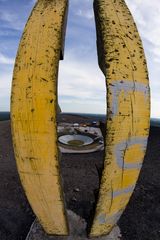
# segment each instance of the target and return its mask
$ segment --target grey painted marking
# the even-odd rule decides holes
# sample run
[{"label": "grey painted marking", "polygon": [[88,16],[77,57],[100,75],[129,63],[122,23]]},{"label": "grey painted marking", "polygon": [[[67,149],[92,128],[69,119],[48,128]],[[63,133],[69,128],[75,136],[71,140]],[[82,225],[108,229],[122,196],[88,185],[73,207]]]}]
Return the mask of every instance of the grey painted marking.
[{"label": "grey painted marking", "polygon": [[111,109],[112,114],[110,115],[115,116],[118,112],[118,97],[121,91],[123,90],[126,93],[124,94],[129,94],[129,92],[130,92],[134,93],[135,91],[144,93],[144,94],[146,98],[146,101],[149,95],[149,86],[145,84],[131,81],[127,80],[114,80],[116,81],[112,81],[112,85],[109,86],[110,89],[113,95],[113,99]]},{"label": "grey painted marking", "polygon": [[134,185],[127,187],[127,188],[116,191],[113,192],[113,198],[114,198],[123,194],[125,194],[132,193],[135,187],[135,185]]},{"label": "grey painted marking", "polygon": [[[122,209],[121,211],[120,211],[117,213],[109,217],[108,218],[106,214],[104,214],[104,213],[98,216],[97,217],[98,222],[101,224],[106,224],[107,222],[107,224],[111,223],[112,224],[117,222],[121,215],[123,211]],[[125,194],[132,193],[135,187],[135,185],[132,185],[128,187],[127,188],[116,191],[113,192],[113,198],[114,198],[123,194]]]},{"label": "grey painted marking", "polygon": [[113,216],[108,216],[107,218],[107,214],[102,214],[98,216],[97,216],[96,220],[100,223],[98,224],[112,224],[117,223],[117,222],[122,214],[124,210],[120,210],[119,212],[112,215]]},{"label": "grey painted marking", "polygon": [[100,224],[105,224],[106,222],[106,214],[102,214],[98,216],[97,215],[96,221],[97,219]]},{"label": "grey painted marking", "polygon": [[[143,163],[124,163],[124,153],[127,148],[135,145],[139,144],[142,151],[145,151],[148,137],[131,137],[131,138],[121,142],[122,143],[117,144],[115,148],[115,153],[116,159],[118,166],[122,169],[137,169],[141,168],[142,164]],[[119,212],[111,216],[108,216],[107,218],[107,214],[100,214],[96,219],[99,223],[100,224],[113,224],[117,222],[123,212],[123,210],[120,210]],[[128,187],[127,188],[115,191],[113,191],[113,193],[112,197],[114,198],[123,194],[125,194],[132,193],[135,187],[135,185],[132,185]]]},{"label": "grey painted marking", "polygon": [[[140,169],[142,165],[142,162],[136,163],[125,163],[124,161],[124,157],[126,149],[132,146],[139,144],[143,152],[144,151],[145,151],[147,144],[147,137],[131,137],[131,138],[125,141],[123,141],[115,146],[115,153],[117,165],[122,169]],[[142,161],[141,159],[138,161]]]}]

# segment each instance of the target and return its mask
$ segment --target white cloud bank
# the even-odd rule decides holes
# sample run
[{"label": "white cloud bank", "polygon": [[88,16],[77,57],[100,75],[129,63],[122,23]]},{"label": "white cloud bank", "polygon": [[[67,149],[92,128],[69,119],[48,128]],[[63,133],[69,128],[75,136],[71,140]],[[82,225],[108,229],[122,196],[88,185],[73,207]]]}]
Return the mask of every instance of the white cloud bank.
[{"label": "white cloud bank", "polygon": [[[75,40],[73,44],[73,39],[70,38],[71,35],[66,38],[70,44],[68,48],[66,41],[65,60],[60,64],[59,85],[59,99],[62,110],[67,111],[84,112],[105,113],[105,81],[100,69],[99,71],[96,55],[96,50],[91,46],[95,46],[96,39],[92,39],[92,33],[94,30],[93,2],[90,0],[70,0],[70,13],[72,13],[72,22],[69,18],[68,25],[68,30],[70,27],[70,34],[73,28]],[[152,101],[152,117],[160,117],[160,94],[159,95],[160,83],[159,79],[160,73],[159,65],[160,61],[160,16],[160,0],[126,0],[127,3],[133,15],[138,27],[144,46],[148,64],[150,80]],[[26,20],[26,15],[24,18],[15,12],[13,13],[12,9],[5,12],[3,8],[3,12],[0,12],[0,18],[7,24],[5,25],[16,30],[22,30],[24,24]],[[5,87],[0,86],[1,92],[3,92],[4,99],[8,96],[8,107],[9,105],[9,94],[10,90],[9,88],[12,74],[10,70],[1,73],[0,78],[0,84],[4,84]],[[9,67],[13,63],[13,59],[8,57],[0,52],[0,64],[5,65]],[[84,57],[79,53],[81,48],[86,53]],[[32,5],[36,1],[30,0],[28,4]],[[87,36],[87,31],[92,31]],[[1,82],[2,76],[5,80]]]},{"label": "white cloud bank", "polygon": [[10,98],[11,86],[12,72],[12,68],[8,69],[5,69],[7,70],[2,73],[1,68],[0,70],[1,74],[0,75],[0,111],[9,111],[10,107]]},{"label": "white cloud bank", "polygon": [[66,60],[60,64],[59,79],[59,103],[63,111],[91,113],[105,113],[106,105],[106,96],[105,78],[102,74],[98,67],[98,65],[93,62],[82,61],[77,59],[73,56],[69,57],[66,56]]},{"label": "white cloud bank", "polygon": [[[95,104],[94,112],[105,113],[104,109],[105,103],[105,86],[102,80],[102,75],[98,70],[97,61],[96,59],[92,59],[88,68],[88,60],[82,59],[78,59],[78,55],[76,54],[78,51],[78,43],[77,45],[77,49],[72,49],[72,56],[70,56],[70,60],[67,60],[67,55],[64,62],[61,65],[60,84],[59,88],[60,98],[60,103],[62,103],[62,110],[64,104],[63,95],[71,95],[73,99],[69,99],[64,107],[64,111],[69,109],[73,112],[72,107],[77,100],[73,97],[78,96],[84,104],[84,96],[88,95],[88,99],[84,105],[86,112],[92,110],[89,106],[89,96],[93,101],[93,97],[95,97],[94,105],[96,102],[96,95],[98,95],[98,88],[101,93],[101,107],[99,108]],[[160,89],[160,83],[159,79],[160,73],[160,69],[158,65],[160,62],[160,19],[160,4],[159,0],[152,0],[154,1],[146,0],[126,0],[126,2],[136,22],[140,35],[142,39],[145,50],[147,60],[150,79],[151,95],[151,117],[160,117],[160,111],[157,111],[158,102],[160,103],[160,95],[157,91],[157,89]],[[93,20],[93,16],[92,1],[82,1],[79,5],[77,0],[70,1],[70,8],[73,2],[75,9],[75,22],[78,15],[82,21],[88,20],[88,26],[92,26],[91,25],[89,20]],[[76,111],[83,111],[83,107],[82,106]],[[81,38],[88,37],[82,34]],[[72,73],[74,68],[75,74]],[[68,75],[66,74],[66,67]],[[76,30],[78,35],[78,28],[77,30]],[[85,45],[84,48],[88,48]],[[77,101],[77,107],[79,104]],[[82,23],[86,26],[86,24]],[[97,100],[97,104],[99,103]]]},{"label": "white cloud bank", "polygon": [[128,5],[136,22],[138,29],[142,39],[148,64],[151,92],[151,116],[154,117],[160,118],[160,94],[156,91],[160,92],[160,79],[159,81],[160,75],[160,70],[159,66],[160,62],[160,11],[160,1],[158,0],[151,0],[153,1],[147,0],[125,0]]}]

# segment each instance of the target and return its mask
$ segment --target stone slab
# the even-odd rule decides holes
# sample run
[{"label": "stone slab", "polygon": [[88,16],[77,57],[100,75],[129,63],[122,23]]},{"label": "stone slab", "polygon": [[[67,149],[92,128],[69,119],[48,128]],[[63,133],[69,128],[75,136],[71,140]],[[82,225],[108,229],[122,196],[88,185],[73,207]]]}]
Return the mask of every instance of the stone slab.
[{"label": "stone slab", "polygon": [[70,210],[67,211],[69,225],[70,233],[70,235],[68,236],[50,236],[45,233],[43,229],[39,223],[37,219],[36,219],[32,225],[30,230],[26,238],[26,240],[93,240],[119,240],[121,239],[121,235],[120,230],[118,226],[115,226],[109,235],[105,236],[98,237],[92,238],[88,238],[86,232],[86,228],[87,224],[85,220]]}]

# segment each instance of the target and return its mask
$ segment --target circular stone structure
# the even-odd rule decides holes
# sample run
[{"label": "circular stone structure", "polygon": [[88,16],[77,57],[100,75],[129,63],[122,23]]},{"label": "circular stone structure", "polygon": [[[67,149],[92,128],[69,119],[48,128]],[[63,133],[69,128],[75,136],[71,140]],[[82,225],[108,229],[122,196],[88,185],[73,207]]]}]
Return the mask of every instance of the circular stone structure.
[{"label": "circular stone structure", "polygon": [[59,140],[60,143],[71,146],[78,146],[76,147],[85,146],[93,143],[94,140],[90,137],[83,135],[77,134],[73,134],[75,135],[66,135],[60,136],[58,140]]}]

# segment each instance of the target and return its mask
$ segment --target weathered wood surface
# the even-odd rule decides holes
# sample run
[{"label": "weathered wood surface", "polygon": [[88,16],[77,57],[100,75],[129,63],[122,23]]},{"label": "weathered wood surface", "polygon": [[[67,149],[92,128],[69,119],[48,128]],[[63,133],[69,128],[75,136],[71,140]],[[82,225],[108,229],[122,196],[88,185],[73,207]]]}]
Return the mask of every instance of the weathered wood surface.
[{"label": "weathered wood surface", "polygon": [[120,217],[126,206],[134,189],[142,164],[146,148],[149,131],[150,109],[150,98],[148,76],[146,62],[142,45],[136,26],[129,10],[123,0],[94,0],[94,6],[97,30],[97,42],[99,62],[100,67],[106,77],[107,95],[107,129],[104,168],[102,176],[99,197],[94,220],[90,236],[97,236],[109,233]]},{"label": "weathered wood surface", "polygon": [[[58,67],[60,56],[62,58],[64,35],[64,30],[67,8],[67,0],[56,0],[52,1],[44,0],[39,0],[36,5],[31,15],[24,31],[17,55],[14,72],[12,89],[11,108],[12,129],[14,148],[18,169],[22,183],[30,203],[34,211],[45,230],[48,234],[64,235],[68,234],[68,230],[64,207],[59,168],[58,157],[56,122],[57,100],[57,87]],[[107,95],[107,120],[106,153],[98,203],[94,220],[90,235],[93,237],[109,233],[118,220],[129,200],[135,186],[143,160],[145,152],[149,130],[150,104],[150,99],[147,68],[142,45],[138,32],[132,17],[124,1],[122,0],[94,0],[97,31],[99,64],[106,77]]]},{"label": "weathered wood surface", "polygon": [[39,0],[35,6],[27,23],[22,37],[17,55],[14,71],[12,88],[11,105],[12,132],[15,155],[19,174],[28,199],[34,211],[45,230],[48,234],[68,235],[68,228],[65,213],[59,168],[57,137],[56,112],[57,112],[57,88],[58,68],[61,49],[63,50],[64,32],[68,4],[67,0],[56,0],[52,1],[44,0]]}]

